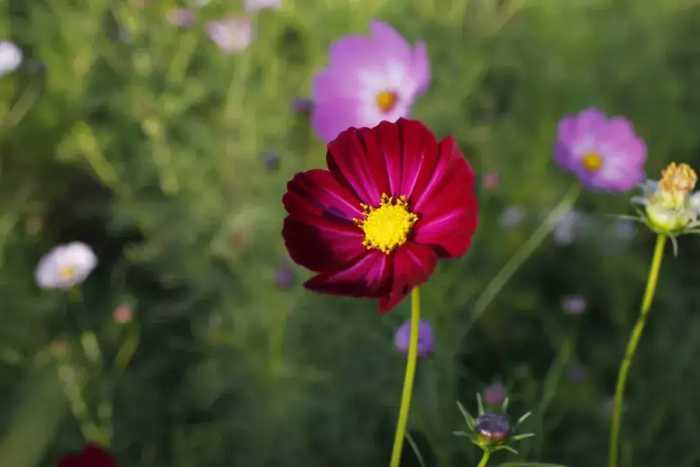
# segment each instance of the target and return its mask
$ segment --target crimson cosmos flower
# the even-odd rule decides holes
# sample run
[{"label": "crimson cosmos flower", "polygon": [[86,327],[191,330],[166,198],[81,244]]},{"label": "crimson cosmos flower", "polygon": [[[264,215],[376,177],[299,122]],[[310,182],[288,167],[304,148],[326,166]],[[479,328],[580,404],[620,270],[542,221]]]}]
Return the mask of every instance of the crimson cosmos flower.
[{"label": "crimson cosmos flower", "polygon": [[396,123],[382,122],[374,128],[349,128],[328,144],[327,163],[329,170],[316,169],[298,174],[288,183],[288,190],[283,199],[288,215],[284,222],[283,235],[288,250],[294,261],[318,273],[304,284],[307,288],[319,292],[348,296],[378,298],[380,312],[388,312],[416,286],[426,281],[432,272],[438,259],[462,256],[467,251],[477,224],[477,203],[474,191],[474,173],[450,136],[437,144],[432,133],[419,121],[400,119]]},{"label": "crimson cosmos flower", "polygon": [[116,463],[112,456],[106,451],[94,444],[90,443],[83,448],[79,453],[68,454],[61,458],[58,464],[58,467],[116,467]]}]

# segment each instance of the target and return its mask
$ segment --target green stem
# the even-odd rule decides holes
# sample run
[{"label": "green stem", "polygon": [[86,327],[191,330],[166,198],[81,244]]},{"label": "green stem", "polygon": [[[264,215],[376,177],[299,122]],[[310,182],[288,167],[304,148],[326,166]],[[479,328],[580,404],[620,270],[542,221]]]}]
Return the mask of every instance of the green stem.
[{"label": "green stem", "polygon": [[660,233],[657,238],[640,313],[632,332],[619,371],[616,384],[614,407],[611,425],[609,453],[609,467],[618,467],[619,449],[619,438],[625,386],[630,367],[650,311],[655,292],[667,237]]},{"label": "green stem", "polygon": [[411,315],[411,328],[409,345],[405,375],[403,386],[401,402],[390,463],[390,467],[399,467],[409,414],[414,380],[417,360],[417,354],[420,314],[420,292],[418,287],[415,287],[412,292]]},{"label": "green stem", "polygon": [[581,192],[581,185],[575,182],[558,204],[553,208],[539,227],[521,247],[507,262],[488,284],[475,302],[465,333],[472,327],[514,274],[541,244],[557,224],[562,216],[569,211]]},{"label": "green stem", "polygon": [[489,451],[484,451],[483,455],[477,467],[486,467],[487,464],[490,458],[491,452]]}]

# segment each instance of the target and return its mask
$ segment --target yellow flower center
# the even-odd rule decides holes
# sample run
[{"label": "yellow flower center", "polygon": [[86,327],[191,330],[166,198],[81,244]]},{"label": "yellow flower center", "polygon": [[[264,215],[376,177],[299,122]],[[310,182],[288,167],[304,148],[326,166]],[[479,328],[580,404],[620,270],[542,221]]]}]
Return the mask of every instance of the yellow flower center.
[{"label": "yellow flower center", "polygon": [[601,155],[595,152],[589,152],[584,155],[581,161],[582,164],[585,169],[590,172],[597,172],[602,167],[603,163],[603,159]]},{"label": "yellow flower center", "polygon": [[391,111],[395,106],[398,100],[398,96],[396,92],[384,90],[377,94],[376,99],[377,105],[382,112],[387,113]]},{"label": "yellow flower center", "polygon": [[66,281],[68,281],[74,278],[76,271],[74,266],[70,265],[66,265],[61,267],[58,272],[60,278]]},{"label": "yellow flower center", "polygon": [[670,194],[679,195],[685,195],[693,190],[697,181],[697,176],[693,169],[688,164],[678,164],[671,162],[662,172],[662,177],[659,183],[661,190]]},{"label": "yellow flower center", "polygon": [[354,219],[355,223],[364,231],[363,245],[368,249],[377,249],[387,255],[395,248],[405,243],[413,225],[418,221],[418,216],[409,210],[405,196],[394,197],[382,193],[380,205],[375,208],[362,204],[364,219]]}]

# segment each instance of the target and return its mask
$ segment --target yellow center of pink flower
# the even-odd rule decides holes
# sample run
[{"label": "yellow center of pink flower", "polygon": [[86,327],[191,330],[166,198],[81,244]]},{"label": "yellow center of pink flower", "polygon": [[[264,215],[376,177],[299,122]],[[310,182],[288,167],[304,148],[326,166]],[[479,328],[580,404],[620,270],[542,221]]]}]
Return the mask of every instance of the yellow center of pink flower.
[{"label": "yellow center of pink flower", "polygon": [[355,223],[364,231],[363,245],[368,249],[376,249],[388,255],[397,247],[405,243],[413,225],[418,221],[418,216],[409,210],[405,196],[394,197],[382,193],[380,205],[375,208],[362,204],[364,219],[354,219]]},{"label": "yellow center of pink flower", "polygon": [[384,90],[377,94],[376,98],[376,103],[379,108],[383,113],[387,113],[391,111],[395,106],[398,100],[398,96],[396,92]]},{"label": "yellow center of pink flower", "polygon": [[67,265],[61,267],[58,272],[60,278],[67,281],[72,279],[75,275],[75,268],[71,265]]},{"label": "yellow center of pink flower", "polygon": [[601,155],[595,152],[589,152],[584,155],[581,161],[582,164],[585,169],[590,172],[597,172],[602,167],[603,163],[603,159]]}]

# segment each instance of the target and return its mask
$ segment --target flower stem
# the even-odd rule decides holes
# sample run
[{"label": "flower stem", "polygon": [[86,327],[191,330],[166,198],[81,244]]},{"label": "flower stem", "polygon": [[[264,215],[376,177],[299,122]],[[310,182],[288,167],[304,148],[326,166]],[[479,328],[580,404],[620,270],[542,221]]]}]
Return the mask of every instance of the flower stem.
[{"label": "flower stem", "polygon": [[611,425],[609,453],[609,467],[618,467],[619,449],[619,437],[621,425],[621,418],[624,399],[624,390],[629,370],[646,322],[652,303],[657,285],[665,245],[667,237],[660,233],[657,238],[651,265],[643,298],[640,314],[636,322],[626,348],[625,354],[620,367],[616,383],[614,407]]},{"label": "flower stem", "polygon": [[490,458],[491,452],[489,451],[484,451],[483,455],[477,467],[486,467],[487,464]]},{"label": "flower stem", "polygon": [[420,292],[417,286],[412,291],[411,314],[411,328],[409,345],[405,375],[403,386],[401,402],[390,463],[390,467],[399,467],[409,413],[416,367],[417,358],[418,336],[420,316]]},{"label": "flower stem", "polygon": [[569,211],[581,192],[581,187],[580,183],[575,183],[567,192],[558,204],[552,209],[543,222],[521,247],[505,264],[486,286],[475,302],[465,332],[466,333],[480,317],[493,300],[500,292],[513,275],[541,244],[553,229],[562,216]]}]

